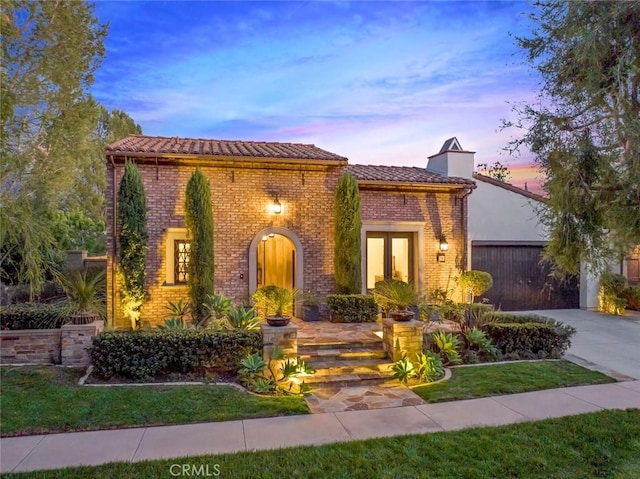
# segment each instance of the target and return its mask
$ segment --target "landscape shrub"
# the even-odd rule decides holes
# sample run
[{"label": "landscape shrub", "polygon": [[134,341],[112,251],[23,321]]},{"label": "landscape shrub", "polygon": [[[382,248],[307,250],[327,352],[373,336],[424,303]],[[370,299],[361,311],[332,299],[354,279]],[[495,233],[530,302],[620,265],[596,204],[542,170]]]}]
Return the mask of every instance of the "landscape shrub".
[{"label": "landscape shrub", "polygon": [[0,307],[0,325],[1,329],[17,330],[24,329],[49,329],[61,327],[67,320],[67,310],[64,305],[60,304],[30,303],[18,303]]},{"label": "landscape shrub", "polygon": [[372,296],[357,294],[342,295],[337,294],[327,296],[327,304],[331,312],[331,322],[343,322],[347,323],[358,322],[372,322],[377,320],[378,308]]},{"label": "landscape shrub", "polygon": [[132,379],[144,379],[170,373],[190,373],[206,366],[221,371],[237,371],[241,361],[246,355],[262,351],[262,336],[260,331],[228,330],[212,332],[192,329],[166,329],[160,330],[115,331],[104,332],[95,337],[90,352],[92,362],[98,374],[107,379],[117,375]]},{"label": "landscape shrub", "polygon": [[640,284],[638,285],[629,286],[621,293],[621,297],[627,301],[626,308],[633,310],[640,311]]},{"label": "landscape shrub", "polygon": [[625,292],[628,287],[627,279],[622,275],[605,271],[600,278],[599,303],[599,310],[611,314],[618,315],[623,314],[625,308],[627,304],[627,300],[625,296]]},{"label": "landscape shrub", "polygon": [[471,295],[471,303],[475,302],[475,298],[483,294],[493,286],[493,279],[490,273],[476,270],[470,270],[466,271],[463,271],[460,276],[458,281],[464,292]]},{"label": "landscape shrub", "polygon": [[570,338],[575,332],[574,328],[551,320],[543,321],[496,322],[487,324],[482,327],[491,343],[507,358],[531,359],[536,358],[560,358],[566,351],[571,344]]}]

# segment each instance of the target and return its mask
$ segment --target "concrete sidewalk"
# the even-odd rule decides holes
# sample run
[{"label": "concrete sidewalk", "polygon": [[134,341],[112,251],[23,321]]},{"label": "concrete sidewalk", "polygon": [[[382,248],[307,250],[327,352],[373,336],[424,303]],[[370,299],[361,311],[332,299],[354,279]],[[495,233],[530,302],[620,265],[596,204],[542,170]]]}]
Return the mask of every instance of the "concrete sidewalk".
[{"label": "concrete sidewalk", "polygon": [[610,384],[565,388],[471,400],[372,410],[354,411],[197,424],[30,436],[0,439],[0,472],[45,470],[82,465],[98,465],[111,462],[150,460],[320,444],[398,435],[419,434],[481,426],[492,426],[613,409],[640,408],[640,380]]}]

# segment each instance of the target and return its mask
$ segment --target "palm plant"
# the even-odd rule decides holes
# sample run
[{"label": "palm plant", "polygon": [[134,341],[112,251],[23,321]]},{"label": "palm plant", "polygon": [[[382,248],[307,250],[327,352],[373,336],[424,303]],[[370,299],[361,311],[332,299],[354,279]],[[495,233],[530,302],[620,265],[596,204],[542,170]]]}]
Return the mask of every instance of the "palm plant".
[{"label": "palm plant", "polygon": [[[415,306],[419,301],[418,295],[413,285],[402,281],[392,279],[388,279],[377,283],[373,291],[373,296],[378,306],[388,314],[396,319],[412,319],[413,313],[408,314],[406,309],[410,306]],[[395,313],[400,311],[400,315]]]},{"label": "palm plant", "polygon": [[106,284],[105,280],[106,272],[102,270],[96,273],[90,274],[86,269],[79,269],[63,273],[55,272],[55,279],[63,290],[67,298],[66,303],[69,309],[71,322],[75,324],[86,324],[98,319],[104,319],[106,316],[105,289]]}]

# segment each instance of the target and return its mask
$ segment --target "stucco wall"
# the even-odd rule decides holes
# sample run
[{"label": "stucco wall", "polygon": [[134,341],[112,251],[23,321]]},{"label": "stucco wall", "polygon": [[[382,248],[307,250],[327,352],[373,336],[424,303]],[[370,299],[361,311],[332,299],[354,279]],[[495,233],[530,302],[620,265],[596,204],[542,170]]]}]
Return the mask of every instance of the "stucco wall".
[{"label": "stucco wall", "polygon": [[535,209],[540,203],[520,194],[480,181],[476,180],[477,187],[469,197],[469,241],[546,241],[546,233],[544,228],[539,222]]}]

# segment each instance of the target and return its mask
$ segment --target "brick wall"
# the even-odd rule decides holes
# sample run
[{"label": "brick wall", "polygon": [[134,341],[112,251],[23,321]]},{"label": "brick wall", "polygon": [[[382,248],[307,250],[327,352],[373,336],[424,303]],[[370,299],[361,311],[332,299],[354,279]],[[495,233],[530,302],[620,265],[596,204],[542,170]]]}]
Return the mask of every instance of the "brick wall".
[{"label": "brick wall", "polygon": [[[297,165],[271,164],[268,168],[258,163],[243,163],[243,167],[229,167],[200,166],[211,183],[214,223],[215,289],[234,298],[236,302],[247,304],[249,300],[249,247],[258,232],[269,227],[287,228],[299,238],[303,248],[304,262],[304,289],[312,289],[323,295],[333,292],[333,192],[341,171],[337,166]],[[147,256],[147,285],[148,296],[141,310],[141,322],[152,325],[161,324],[165,315],[167,302],[187,297],[187,288],[183,286],[168,286],[165,280],[166,228],[184,228],[184,195],[187,182],[196,167],[176,164],[169,165],[139,164],[147,197],[149,242]],[[122,328],[130,327],[119,308],[118,282],[113,283],[113,245],[112,168],[109,164],[107,201],[108,281],[108,301],[109,317],[113,319],[112,296],[115,291],[116,326]],[[277,194],[284,210],[279,216],[269,212],[268,208]],[[117,164],[115,185],[118,186],[124,170],[123,164]]]},{"label": "brick wall", "polygon": [[[304,259],[303,288],[315,290],[322,296],[334,292],[333,265],[333,193],[343,167],[337,166],[274,164],[267,165],[256,162],[242,162],[240,166],[220,163],[201,164],[201,169],[211,183],[214,221],[215,288],[240,303],[249,304],[249,246],[259,232],[267,227],[282,227],[292,231],[301,241]],[[363,221],[424,222],[423,247],[424,290],[440,287],[452,290],[456,288],[455,279],[464,262],[465,250],[463,214],[467,202],[460,195],[441,190],[382,191],[361,187]],[[184,228],[184,195],[187,183],[196,166],[175,162],[157,166],[153,163],[138,163],[147,196],[149,242],[147,256],[147,298],[141,310],[143,324],[154,325],[162,323],[167,313],[165,306],[169,302],[188,297],[187,287],[166,284],[166,228]],[[108,315],[113,321],[115,305],[115,325],[119,328],[130,328],[131,324],[124,318],[120,306],[118,277],[113,272],[114,245],[113,240],[113,187],[117,189],[124,170],[124,164],[116,164],[115,183],[112,175],[113,169],[109,162],[107,191],[108,295]],[[441,234],[446,236],[450,247],[443,262],[436,261]],[[267,210],[277,194],[284,212],[278,216]]]},{"label": "brick wall", "polygon": [[[423,255],[424,293],[436,287],[452,290],[454,295],[458,296],[459,292],[455,281],[461,268],[465,263],[465,240],[466,222],[463,224],[463,213],[466,209],[466,199],[459,193],[427,191],[389,191],[361,188],[361,217],[363,221],[400,222],[424,222],[423,239]],[[438,262],[436,258],[439,251],[439,237],[444,234],[450,247],[444,256],[445,262]]]},{"label": "brick wall", "polygon": [[60,363],[61,355],[61,333],[60,329],[54,329],[50,330],[28,330],[0,331],[0,363],[5,364],[56,364]]},{"label": "brick wall", "polygon": [[63,325],[61,329],[33,330],[6,330],[0,331],[0,364],[61,364],[65,366],[73,366],[84,367],[90,365],[89,349],[95,336],[104,329],[104,321],[96,321],[90,324],[78,325],[71,324]]}]

